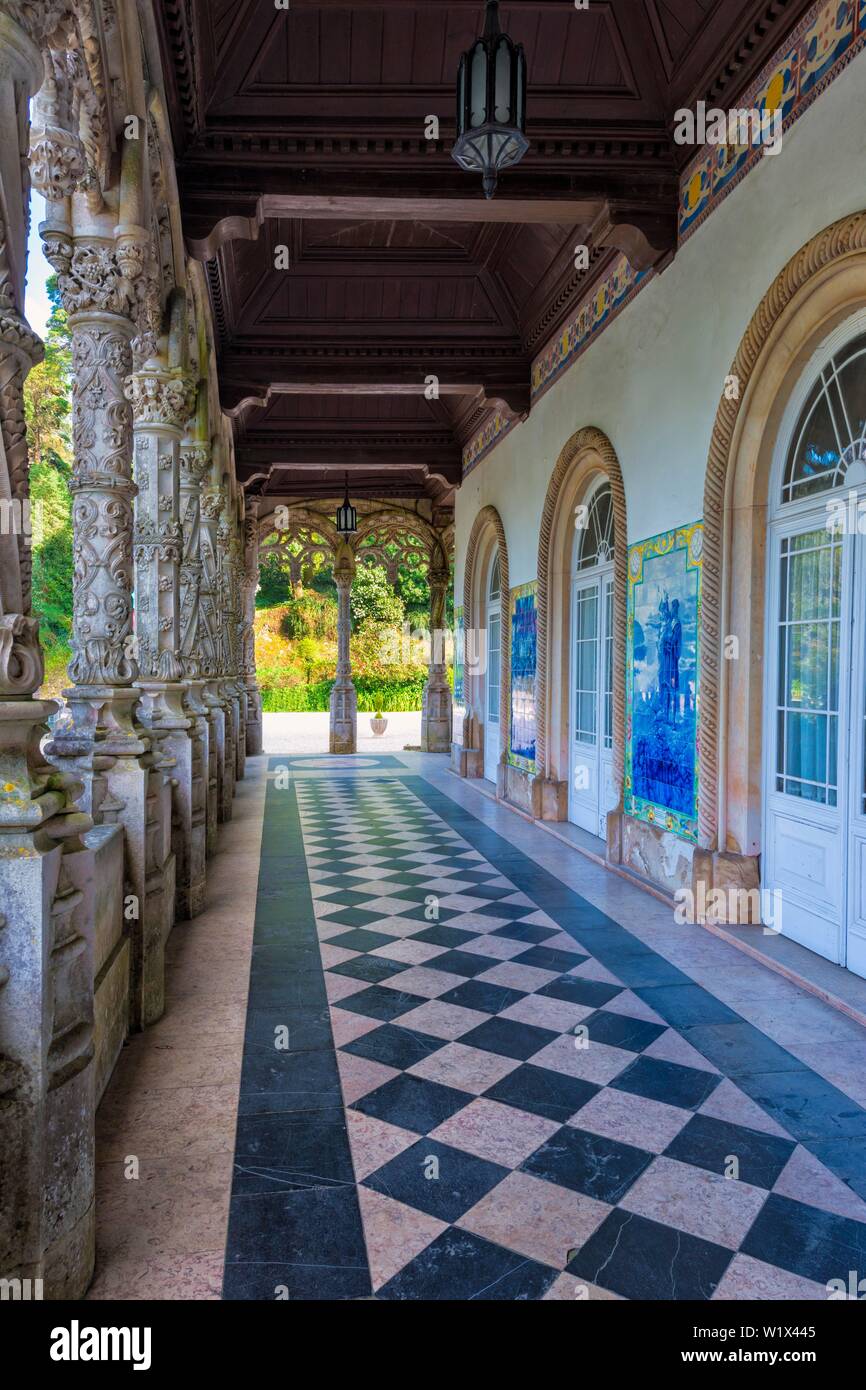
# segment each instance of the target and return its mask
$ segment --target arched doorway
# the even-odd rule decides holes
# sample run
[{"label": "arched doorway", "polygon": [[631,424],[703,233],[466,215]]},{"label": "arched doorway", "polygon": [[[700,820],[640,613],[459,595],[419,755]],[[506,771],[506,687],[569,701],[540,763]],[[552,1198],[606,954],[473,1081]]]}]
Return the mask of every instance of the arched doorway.
[{"label": "arched doorway", "polygon": [[[856,482],[850,468],[860,425],[857,405],[844,416],[835,381],[837,367],[866,325],[866,243],[866,213],[855,213],[820,232],[786,264],[757,308],[736,353],[726,389],[720,401],[710,447],[705,490],[701,662],[699,845],[695,858],[695,885],[726,889],[785,887],[778,902],[762,901],[765,922],[770,907],[776,929],[866,975],[866,932],[857,903],[863,895],[848,829],[853,822],[847,798],[855,773],[847,773],[847,786],[808,773],[849,767],[851,756],[852,711],[854,632],[841,644],[842,626],[853,616],[851,558],[858,543],[851,533],[835,550],[826,522]],[[778,668],[780,650],[788,657],[788,628],[796,626],[795,602],[807,625],[826,622],[832,635],[839,631],[839,692],[830,688],[826,707],[806,706],[818,689]],[[829,466],[810,475],[805,493],[798,485],[796,452],[802,431],[821,424],[813,411],[827,388],[845,438],[833,432],[830,444],[840,460],[847,449],[845,481],[826,487]],[[839,622],[808,614],[806,589],[799,598],[781,591],[784,584],[806,585],[808,563],[828,566],[835,552],[839,571],[835,592],[827,570],[826,599],[838,593]],[[797,559],[806,543],[797,537],[797,515],[806,527],[818,520],[824,560]],[[820,821],[837,817],[836,840],[793,828]],[[818,883],[835,876],[838,885],[829,892],[830,909],[815,910]],[[806,731],[821,720],[831,741],[819,766],[817,735]],[[787,725],[799,740],[798,765],[785,749]],[[795,782],[815,783],[810,795],[798,797]],[[813,434],[815,457],[809,466],[820,464],[821,436]],[[802,870],[808,880],[798,892],[792,879]],[[796,663],[814,659],[795,647]],[[846,386],[856,369],[851,362],[845,374]]]},{"label": "arched doorway", "polygon": [[462,775],[474,778],[483,777],[497,784],[497,791],[502,795],[508,723],[510,679],[509,563],[504,528],[498,512],[491,506],[485,506],[476,517],[467,543],[463,588],[464,610],[464,682],[465,710],[461,744],[454,752],[454,767]]},{"label": "arched doorway", "polygon": [[490,558],[484,591],[486,596],[487,655],[484,665],[484,775],[485,779],[496,782],[500,759],[501,737],[501,669],[503,612],[502,597],[501,568],[498,551],[494,550]]},{"label": "arched doorway", "polygon": [[821,955],[866,976],[866,600],[866,541],[861,533],[863,488],[866,483],[866,314],[861,312],[840,326],[821,346],[790,397],[778,436],[771,483],[767,575],[763,887],[781,895],[784,933]]},{"label": "arched doorway", "polygon": [[614,731],[613,706],[614,602],[614,522],[612,492],[608,478],[599,478],[585,502],[577,509],[572,563],[570,688],[569,711],[569,781],[568,820],[595,835],[605,839],[607,813],[615,808],[618,799],[613,762]]},{"label": "arched doorway", "polygon": [[610,440],[599,430],[590,426],[574,434],[565,445],[550,480],[541,519],[538,559],[538,811],[544,820],[571,820],[594,835],[608,840],[608,856],[618,858],[618,821],[609,814],[621,807],[625,740],[625,673],[627,562],[627,532],[625,494],[620,464]]}]

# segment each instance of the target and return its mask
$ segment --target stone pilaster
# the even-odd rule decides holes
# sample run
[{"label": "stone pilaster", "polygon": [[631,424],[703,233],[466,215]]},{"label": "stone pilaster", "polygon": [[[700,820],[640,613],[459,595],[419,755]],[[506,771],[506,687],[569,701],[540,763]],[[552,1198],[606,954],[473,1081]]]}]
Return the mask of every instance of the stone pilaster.
[{"label": "stone pilaster", "polygon": [[205,752],[199,723],[187,707],[188,692],[181,652],[181,565],[184,541],[180,515],[180,447],[184,426],[195,404],[192,383],[180,370],[170,370],[161,359],[153,358],[127,379],[126,391],[134,416],[136,498],[135,513],[136,631],[140,672],[138,684],[142,694],[139,718],[158,743],[162,757],[172,759],[172,845],[176,862],[176,917],[183,920],[193,917],[204,906],[206,822]]},{"label": "stone pilaster", "polygon": [[101,823],[121,823],[124,829],[127,911],[132,943],[130,1017],[133,1028],[158,1020],[164,1010],[164,947],[174,917],[175,863],[171,848],[171,787],[163,762],[136,718],[138,668],[132,622],[133,550],[132,411],[123,388],[132,368],[132,338],[142,326],[134,278],[143,261],[139,249],[117,247],[105,237],[72,240],[65,232],[43,228],[46,256],[57,271],[60,291],[69,316],[73,347],[73,546],[74,566],[71,689],[66,692],[67,712],[55,729],[49,755],[76,771],[85,787],[81,804]]},{"label": "stone pilaster", "polygon": [[79,836],[92,821],[74,805],[81,786],[46,763],[39,747],[57,703],[34,698],[44,672],[36,622],[31,610],[28,463],[23,394],[25,377],[43,350],[23,316],[29,196],[26,156],[29,140],[28,103],[43,78],[42,62],[34,38],[40,37],[40,7],[0,2],[0,324],[0,1279],[41,1280],[45,1298],[79,1298],[87,1288],[94,1261],[93,943],[82,910],[82,894],[73,887],[73,866],[90,858]]},{"label": "stone pilaster", "polygon": [[427,680],[424,688],[422,706],[421,745],[422,751],[433,753],[450,753],[452,734],[452,692],[447,678],[445,644],[445,619],[447,592],[451,574],[447,568],[431,567],[429,574],[430,600],[430,660]]},{"label": "stone pilaster", "polygon": [[355,754],[357,745],[357,694],[352,679],[350,641],[352,629],[350,599],[355,570],[355,560],[350,545],[341,541],[335,554],[334,577],[338,593],[338,650],[335,682],[330,699],[330,753]]},{"label": "stone pilaster", "polygon": [[246,695],[246,751],[249,756],[260,755],[263,750],[263,727],[261,690],[257,680],[255,654],[255,601],[259,578],[258,499],[248,497],[244,528],[244,560],[242,616],[242,672]]}]

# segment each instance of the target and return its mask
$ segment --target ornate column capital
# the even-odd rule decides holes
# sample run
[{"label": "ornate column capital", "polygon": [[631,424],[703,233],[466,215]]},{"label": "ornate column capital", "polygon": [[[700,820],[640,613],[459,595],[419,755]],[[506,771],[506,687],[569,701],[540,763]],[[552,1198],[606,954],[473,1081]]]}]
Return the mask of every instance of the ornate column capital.
[{"label": "ornate column capital", "polygon": [[180,476],[182,488],[199,490],[211,466],[211,450],[207,445],[199,442],[184,442],[181,447],[180,462]]},{"label": "ornate column capital", "polygon": [[150,361],[129,376],[125,386],[125,394],[132,406],[135,428],[171,430],[181,435],[195,406],[196,388],[191,377],[179,371],[173,371]]},{"label": "ornate column capital", "polygon": [[[126,321],[132,327],[129,335],[138,360],[143,361],[152,356],[161,321],[161,305],[152,247],[128,236],[113,241],[97,238],[74,238],[65,231],[46,224],[40,229],[45,257],[57,274],[59,291],[72,328],[82,316],[111,314]],[[131,371],[131,361],[125,375]]]}]

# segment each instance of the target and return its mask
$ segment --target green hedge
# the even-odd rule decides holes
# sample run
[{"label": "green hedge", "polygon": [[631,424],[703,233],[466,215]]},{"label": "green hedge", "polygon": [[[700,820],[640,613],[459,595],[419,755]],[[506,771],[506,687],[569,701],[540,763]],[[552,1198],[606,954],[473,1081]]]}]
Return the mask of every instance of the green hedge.
[{"label": "green hedge", "polygon": [[[371,713],[380,708],[384,712],[412,712],[421,710],[424,681],[420,678],[407,682],[383,682],[370,677],[356,676],[354,682],[358,695],[358,710]],[[287,687],[264,687],[263,692],[263,712],[327,712],[334,681],[328,680],[312,684]]]}]

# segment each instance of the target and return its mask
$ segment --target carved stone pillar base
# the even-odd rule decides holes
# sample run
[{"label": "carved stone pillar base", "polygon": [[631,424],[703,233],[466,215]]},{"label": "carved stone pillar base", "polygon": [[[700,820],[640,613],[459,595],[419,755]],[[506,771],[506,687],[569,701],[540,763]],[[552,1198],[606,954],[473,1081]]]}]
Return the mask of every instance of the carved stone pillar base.
[{"label": "carved stone pillar base", "polygon": [[332,754],[355,754],[357,747],[357,695],[353,682],[349,679],[343,678],[336,681],[331,693],[330,702],[330,730],[329,749]]},{"label": "carved stone pillar base", "polygon": [[539,775],[533,780],[533,804],[537,807],[536,818],[546,821],[563,822],[568,819],[568,782],[544,778]]},{"label": "carved stone pillar base", "polygon": [[42,1296],[53,1299],[81,1298],[91,1278],[94,1260],[94,1156],[93,931],[82,910],[83,894],[76,889],[70,866],[89,857],[78,836],[92,824],[69,800],[76,789],[67,776],[45,764],[38,751],[45,719],[56,712],[55,702],[20,699],[0,702],[0,1190],[0,1271],[4,1279],[43,1280]]},{"label": "carved stone pillar base", "polygon": [[467,708],[463,720],[462,742],[452,744],[452,767],[460,776],[471,779],[479,779],[484,777],[484,725],[475,715],[471,709]]},{"label": "carved stone pillar base", "polygon": [[451,750],[452,738],[452,692],[443,668],[432,668],[424,688],[422,704],[421,739],[421,748],[423,752],[448,754]]},{"label": "carved stone pillar base", "polygon": [[142,698],[137,715],[144,728],[160,737],[160,747],[172,757],[172,844],[176,865],[176,895],[175,920],[188,920],[203,910],[205,901],[207,729],[206,720],[200,720],[186,709],[187,685],[182,683],[151,682],[139,681]]},{"label": "carved stone pillar base", "polygon": [[247,677],[246,682],[247,703],[246,736],[246,754],[251,757],[260,755],[263,751],[263,719],[261,690],[255,677]]},{"label": "carved stone pillar base", "polygon": [[86,788],[80,802],[98,823],[124,826],[124,915],[131,940],[130,983],[130,1028],[139,1030],[158,1020],[164,1011],[164,948],[174,920],[175,892],[175,859],[171,848],[172,794],[170,763],[134,719],[140,691],[130,687],[79,686],[65,693],[69,706],[47,750],[52,759],[75,771]]},{"label": "carved stone pillar base", "polygon": [[760,926],[762,921],[761,879],[759,859],[755,856],[747,856],[728,851],[719,851],[696,849],[692,865],[692,889],[695,921],[701,923]]},{"label": "carved stone pillar base", "polygon": [[464,746],[462,743],[451,743],[451,764],[453,771],[463,778],[472,779],[478,779],[483,777],[483,754],[482,750]]},{"label": "carved stone pillar base", "polygon": [[225,712],[219,701],[214,682],[205,682],[202,692],[202,700],[207,710],[208,732],[208,767],[206,817],[206,854],[210,856],[216,851],[219,816],[222,798],[222,785],[225,756]]}]

